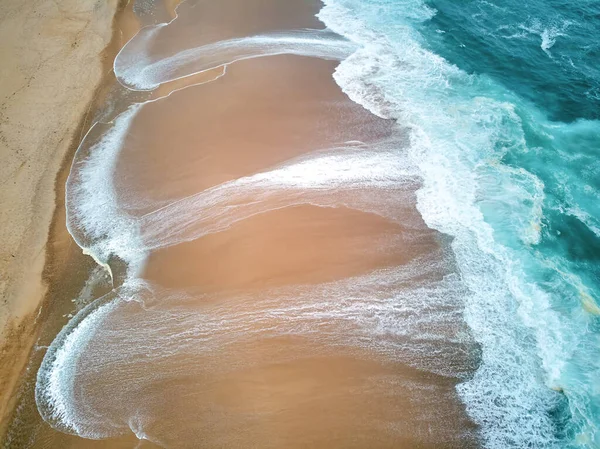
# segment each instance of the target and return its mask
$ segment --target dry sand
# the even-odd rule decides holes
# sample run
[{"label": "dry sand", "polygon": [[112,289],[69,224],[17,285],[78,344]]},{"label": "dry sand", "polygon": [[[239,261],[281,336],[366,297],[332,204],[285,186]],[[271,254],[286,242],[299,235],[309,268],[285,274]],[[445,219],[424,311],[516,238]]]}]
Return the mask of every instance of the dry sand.
[{"label": "dry sand", "polygon": [[103,52],[111,40],[113,32],[112,21],[118,6],[118,0],[3,0],[0,14],[0,153],[2,161],[0,172],[0,371],[0,418],[4,417],[18,377],[24,366],[35,335],[35,319],[47,288],[43,275],[49,229],[55,208],[55,180],[62,163],[70,148],[80,141],[85,116],[93,99],[95,91],[107,69]]}]

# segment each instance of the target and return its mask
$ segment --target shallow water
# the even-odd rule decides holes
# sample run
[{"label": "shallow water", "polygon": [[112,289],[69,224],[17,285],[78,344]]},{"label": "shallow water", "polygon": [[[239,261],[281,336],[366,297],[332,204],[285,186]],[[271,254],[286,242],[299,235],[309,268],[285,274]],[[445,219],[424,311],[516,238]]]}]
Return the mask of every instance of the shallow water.
[{"label": "shallow water", "polygon": [[418,208],[428,226],[454,236],[453,248],[462,277],[473,294],[467,303],[465,316],[476,340],[482,345],[483,361],[474,378],[457,387],[471,417],[482,426],[481,433],[487,447],[596,447],[599,443],[599,399],[595,379],[598,373],[598,223],[598,163],[596,155],[600,141],[600,126],[597,120],[598,103],[597,38],[590,30],[598,28],[597,2],[503,2],[471,1],[458,5],[447,2],[403,2],[331,0],[319,15],[331,28],[365,47],[344,61],[336,73],[336,80],[353,99],[383,116],[396,118],[411,128],[410,158],[420,167],[424,184],[418,193]]}]

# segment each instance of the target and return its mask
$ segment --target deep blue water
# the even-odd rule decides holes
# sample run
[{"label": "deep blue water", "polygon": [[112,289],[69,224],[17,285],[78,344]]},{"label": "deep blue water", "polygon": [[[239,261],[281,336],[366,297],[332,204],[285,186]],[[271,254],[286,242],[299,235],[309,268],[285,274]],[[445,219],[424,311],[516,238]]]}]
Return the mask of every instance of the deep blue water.
[{"label": "deep blue water", "polygon": [[569,122],[579,119],[600,119],[600,40],[597,36],[600,24],[600,2],[592,0],[574,1],[485,1],[479,0],[456,2],[435,0],[427,3],[437,11],[432,19],[422,24],[422,31],[435,51],[468,72],[488,75],[499,81],[508,89],[534,103],[553,120]]},{"label": "deep blue water", "polygon": [[335,75],[339,84],[354,99],[380,115],[390,117],[412,129],[411,155],[421,168],[424,184],[419,194],[419,209],[428,225],[454,237],[453,246],[464,282],[472,293],[464,315],[483,349],[482,363],[474,377],[457,388],[470,416],[480,425],[483,445],[495,448],[600,447],[600,1],[530,0],[525,2],[513,0],[329,0],[320,16],[328,26],[365,47],[342,64]]}]

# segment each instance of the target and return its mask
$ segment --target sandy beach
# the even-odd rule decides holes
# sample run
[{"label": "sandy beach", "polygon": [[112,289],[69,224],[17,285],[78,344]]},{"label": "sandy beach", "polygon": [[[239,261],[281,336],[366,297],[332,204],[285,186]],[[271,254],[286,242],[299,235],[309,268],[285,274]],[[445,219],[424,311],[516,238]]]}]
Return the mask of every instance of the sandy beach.
[{"label": "sandy beach", "polygon": [[[3,162],[0,168],[0,376],[0,419],[13,403],[15,387],[37,333],[36,319],[49,285],[43,271],[47,261],[47,242],[56,204],[55,182],[66,155],[77,146],[85,130],[87,113],[101,79],[109,69],[104,52],[113,35],[112,21],[118,6],[118,0],[15,1],[4,1],[0,13],[0,56],[2,63],[0,70],[0,154]],[[63,227],[57,244],[71,244]]]}]

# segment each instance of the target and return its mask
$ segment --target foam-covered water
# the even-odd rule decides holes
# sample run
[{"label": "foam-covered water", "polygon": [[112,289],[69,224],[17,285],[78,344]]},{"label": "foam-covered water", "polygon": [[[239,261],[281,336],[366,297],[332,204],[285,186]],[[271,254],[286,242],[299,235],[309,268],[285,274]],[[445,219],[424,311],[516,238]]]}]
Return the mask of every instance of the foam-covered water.
[{"label": "foam-covered water", "polygon": [[[160,379],[177,378],[182,369],[200,382],[204,371],[224,368],[209,355],[220,354],[219,359],[228,357],[226,348],[250,341],[297,335],[312,339],[323,354],[340,354],[345,352],[367,350],[443,376],[467,375],[472,363],[462,346],[470,341],[466,329],[460,330],[461,298],[464,293],[460,280],[454,274],[438,277],[444,261],[442,256],[437,264],[419,257],[403,268],[377,271],[365,276],[314,286],[309,285],[263,291],[259,294],[232,297],[221,303],[198,310],[192,303],[200,298],[146,284],[118,289],[108,303],[104,297],[95,307],[87,309],[57,337],[61,345],[54,345],[41,368],[38,380],[38,401],[42,415],[50,422],[63,431],[94,439],[120,436],[130,430],[130,418],[156,400],[153,396],[164,392],[134,393],[139,387]],[[111,387],[111,398],[102,398],[106,390],[94,391],[94,382],[104,382]],[[179,426],[192,428],[195,415],[182,417]],[[297,358],[296,354],[277,355],[279,363]],[[125,375],[134,377],[135,382],[116,382]],[[398,344],[398,337],[408,339],[409,344]],[[189,394],[198,386],[185,387]],[[451,350],[440,351],[440,343]],[[78,379],[78,388],[73,385],[74,379]]]},{"label": "foam-covered water", "polygon": [[[598,290],[597,235],[598,162],[595,157],[600,139],[600,123],[588,120],[598,101],[590,94],[599,81],[595,69],[583,70],[591,63],[590,54],[598,44],[592,36],[577,35],[577,45],[589,47],[571,55],[583,62],[576,73],[569,73],[590,88],[582,93],[580,84],[565,86],[563,65],[550,69],[546,58],[558,39],[568,40],[564,31],[540,30],[541,48],[534,58],[545,62],[534,67],[520,63],[530,56],[491,38],[481,30],[508,25],[490,21],[524,16],[520,4],[503,5],[476,1],[460,7],[448,2],[329,1],[319,16],[331,29],[364,46],[341,64],[334,77],[352,98],[381,116],[394,117],[412,127],[411,156],[423,174],[424,186],[418,193],[418,206],[427,225],[454,236],[453,248],[466,283],[472,293],[467,304],[466,319],[483,349],[483,362],[473,379],[458,386],[471,416],[481,424],[487,447],[595,447],[599,444],[600,400],[592,373],[599,373],[598,321],[596,295]],[[593,3],[579,6],[564,3],[548,13],[567,27],[568,18],[560,17],[560,9],[576,15],[582,8],[585,12],[571,25],[579,30],[591,27]],[[550,109],[534,80],[545,78],[545,93],[559,104],[579,100],[576,110]],[[582,117],[574,123],[551,122],[547,117],[561,116],[568,119]],[[539,1],[526,9],[552,9]],[[434,52],[442,49],[451,62]],[[532,39],[531,29],[521,39]]]},{"label": "foam-covered water", "polygon": [[292,54],[336,60],[342,60],[355,50],[355,45],[337,35],[326,30],[294,30],[284,33],[275,33],[232,39],[210,43],[202,46],[178,51],[174,54],[162,55],[150,55],[146,53],[160,28],[148,28],[142,30],[138,36],[119,53],[114,62],[114,70],[120,82],[128,88],[142,90],[151,90],[163,83],[175,80],[241,60],[281,54]]},{"label": "foam-covered water", "polygon": [[[68,227],[78,244],[108,268],[118,259],[128,266],[122,287],[84,308],[54,341],[39,372],[36,397],[42,417],[59,429],[90,438],[104,438],[132,432],[163,445],[175,445],[173,430],[149,431],[156,424],[148,408],[159,400],[138,386],[177,378],[184,372],[202,379],[208,353],[224,353],[244,336],[304,336],[326,355],[353,349],[381,355],[423,371],[462,380],[456,389],[470,417],[480,426],[481,445],[492,448],[600,447],[600,393],[596,385],[600,369],[600,308],[598,304],[600,241],[598,199],[600,124],[597,120],[599,76],[592,60],[599,44],[587,33],[598,21],[592,1],[579,5],[530,3],[526,6],[475,0],[459,6],[445,1],[327,0],[318,15],[329,30],[294,30],[225,37],[193,46],[171,46],[160,51],[160,34],[170,23],[144,28],[120,53],[113,68],[121,84],[134,90],[151,90],[163,83],[247,59],[287,54],[341,61],[333,77],[348,97],[382,118],[395,120],[397,130],[378,140],[338,142],[255,173],[177,199],[130,198],[124,181],[116,176],[118,160],[143,105],[134,104],[109,124],[97,124],[78,150],[67,186]],[[268,289],[260,295],[232,295],[223,304],[199,312],[187,304],[204,294],[168,290],[139,278],[150,253],[228,230],[253,217],[300,205],[355,209],[403,226],[402,236],[380,241],[365,252],[393,252],[422,247],[423,254],[406,264],[328,283]],[[427,227],[451,236],[451,254],[427,246],[432,237],[420,221],[407,220],[414,201]],[[120,387],[109,401],[100,385],[118,384],[123,372],[137,381]],[[181,428],[192,428],[194,417],[180,416]],[[149,3],[140,3],[145,15],[153,11]]]}]

